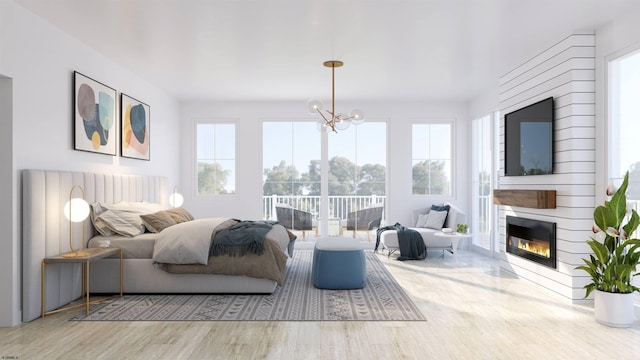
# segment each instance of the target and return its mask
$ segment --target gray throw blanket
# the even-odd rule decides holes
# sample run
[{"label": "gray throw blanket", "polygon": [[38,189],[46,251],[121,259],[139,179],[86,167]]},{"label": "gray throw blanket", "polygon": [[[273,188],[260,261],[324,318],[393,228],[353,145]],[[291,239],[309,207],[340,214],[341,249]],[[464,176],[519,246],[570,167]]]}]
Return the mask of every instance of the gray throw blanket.
[{"label": "gray throw blanket", "polygon": [[375,252],[378,249],[380,240],[380,234],[386,230],[396,230],[397,232],[400,254],[400,256],[396,259],[401,261],[410,260],[421,260],[426,258],[427,250],[421,235],[416,231],[405,227],[399,223],[395,223],[397,224],[379,228],[376,233],[377,234]]},{"label": "gray throw blanket", "polygon": [[232,256],[242,256],[248,253],[260,255],[264,252],[264,242],[266,234],[270,231],[276,222],[274,221],[241,221],[233,225],[214,234],[210,251],[211,256],[227,255]]}]

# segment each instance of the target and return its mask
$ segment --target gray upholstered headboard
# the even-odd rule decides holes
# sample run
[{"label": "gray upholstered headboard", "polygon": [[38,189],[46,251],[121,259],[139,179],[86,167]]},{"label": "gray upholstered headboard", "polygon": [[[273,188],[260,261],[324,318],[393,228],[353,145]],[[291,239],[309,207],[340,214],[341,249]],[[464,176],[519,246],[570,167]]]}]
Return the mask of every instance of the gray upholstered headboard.
[{"label": "gray upholstered headboard", "polygon": [[[80,185],[84,189],[85,199],[90,203],[97,201],[111,203],[123,201],[140,201],[155,202],[166,206],[168,195],[167,177],[126,175],[38,170],[24,170],[22,174],[22,227],[23,277],[22,297],[23,322],[32,320],[41,316],[41,261],[45,257],[69,251],[69,224],[63,213],[63,206],[69,198],[69,192],[74,185]],[[47,265],[45,280],[46,301],[45,310],[51,310],[65,305],[81,296],[80,265]],[[78,248],[82,242],[82,227],[76,223],[73,228],[74,247]],[[95,232],[88,219],[84,224],[85,232],[85,242]]]}]

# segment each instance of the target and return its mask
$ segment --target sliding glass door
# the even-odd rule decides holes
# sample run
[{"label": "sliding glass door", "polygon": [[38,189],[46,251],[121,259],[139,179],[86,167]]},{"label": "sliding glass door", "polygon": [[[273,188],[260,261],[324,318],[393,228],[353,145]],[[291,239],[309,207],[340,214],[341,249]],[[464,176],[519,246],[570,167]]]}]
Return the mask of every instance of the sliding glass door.
[{"label": "sliding glass door", "polygon": [[495,207],[492,200],[493,194],[492,189],[495,188],[494,179],[495,168],[494,155],[496,152],[494,148],[495,117],[495,113],[472,120],[472,173],[471,232],[473,233],[472,244],[478,250],[489,255],[495,250],[495,244],[493,240],[495,236],[492,231],[495,223]]},{"label": "sliding glass door", "polygon": [[299,233],[304,241],[309,234],[314,235],[317,228],[317,216],[320,210],[320,177],[316,175],[321,153],[321,138],[314,122],[264,121],[263,126],[263,213],[264,219],[277,220],[293,231]]},{"label": "sliding glass door", "polygon": [[[328,165],[329,169],[328,182],[329,217],[341,221],[341,232],[365,241],[373,241],[371,228],[380,226],[383,222],[386,193],[386,122],[366,122],[357,126],[352,126],[346,130],[328,134]],[[383,209],[375,209],[377,206]]]},{"label": "sliding glass door", "polygon": [[[263,217],[281,222],[304,240],[312,240],[317,236],[322,236],[322,228],[328,236],[353,236],[364,241],[372,241],[370,226],[379,226],[384,223],[383,218],[386,190],[386,122],[367,122],[338,132],[324,134],[318,131],[316,123],[307,121],[263,121]],[[383,211],[377,211],[375,219],[363,218],[361,210],[380,206]],[[323,219],[322,213],[328,214]],[[323,150],[326,155],[323,160]]]}]

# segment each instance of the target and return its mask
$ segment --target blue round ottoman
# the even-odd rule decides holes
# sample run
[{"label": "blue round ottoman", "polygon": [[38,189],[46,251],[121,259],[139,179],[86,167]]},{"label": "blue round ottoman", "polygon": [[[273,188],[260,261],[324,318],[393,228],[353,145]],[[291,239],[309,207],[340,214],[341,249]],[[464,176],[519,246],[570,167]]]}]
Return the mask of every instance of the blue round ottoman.
[{"label": "blue round ottoman", "polygon": [[346,237],[334,237],[330,238],[321,238],[316,241],[313,257],[312,272],[313,283],[315,287],[323,289],[360,289],[365,286],[367,278],[366,264],[364,251],[360,245],[355,239]]}]

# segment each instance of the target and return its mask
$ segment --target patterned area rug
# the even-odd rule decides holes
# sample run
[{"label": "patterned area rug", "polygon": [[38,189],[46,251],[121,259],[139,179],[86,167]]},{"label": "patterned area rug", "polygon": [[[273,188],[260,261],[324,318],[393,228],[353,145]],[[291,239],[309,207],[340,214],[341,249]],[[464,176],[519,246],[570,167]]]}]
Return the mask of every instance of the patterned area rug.
[{"label": "patterned area rug", "polygon": [[312,283],[311,270],[313,250],[297,250],[293,259],[289,259],[285,283],[272,294],[266,295],[129,295],[96,305],[90,316],[85,318],[83,314],[76,315],[72,320],[103,321],[180,321],[247,320],[251,321],[298,320],[403,320],[425,320],[423,315],[381,262],[373,252],[366,251],[368,279],[365,288],[356,290],[323,290],[315,288]]}]

